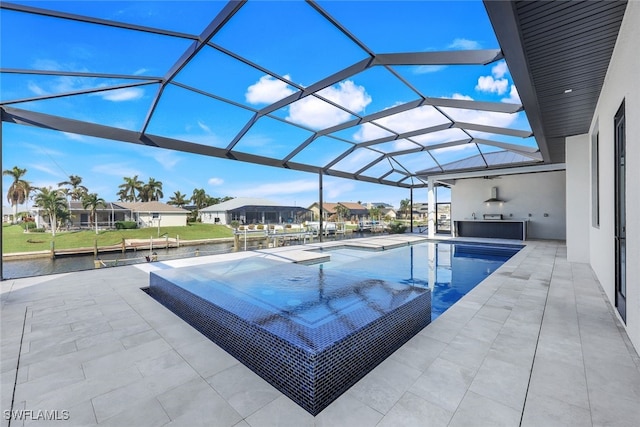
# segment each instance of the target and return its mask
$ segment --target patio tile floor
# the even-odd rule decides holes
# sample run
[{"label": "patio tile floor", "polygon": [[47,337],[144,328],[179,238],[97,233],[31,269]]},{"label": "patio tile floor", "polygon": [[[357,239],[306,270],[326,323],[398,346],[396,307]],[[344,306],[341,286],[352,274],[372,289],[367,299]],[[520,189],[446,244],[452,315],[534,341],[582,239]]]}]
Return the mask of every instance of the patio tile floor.
[{"label": "patio tile floor", "polygon": [[[638,426],[640,418],[640,361],[588,264],[568,263],[563,242],[530,241],[524,249],[318,415],[310,415],[139,289],[148,285],[148,272],[158,266],[149,264],[3,281],[1,285],[1,410],[12,409],[69,411],[69,421],[25,421],[23,425],[250,426],[286,425],[333,426],[415,426],[521,425]],[[381,236],[363,240],[368,247],[389,246],[423,237],[407,235],[403,237]],[[300,246],[273,250],[284,258],[299,259]],[[246,253],[194,258],[193,263],[250,256]],[[189,265],[189,260],[176,260],[163,266]],[[270,250],[254,251],[252,256],[267,256]],[[9,424],[3,415],[2,427]]]}]

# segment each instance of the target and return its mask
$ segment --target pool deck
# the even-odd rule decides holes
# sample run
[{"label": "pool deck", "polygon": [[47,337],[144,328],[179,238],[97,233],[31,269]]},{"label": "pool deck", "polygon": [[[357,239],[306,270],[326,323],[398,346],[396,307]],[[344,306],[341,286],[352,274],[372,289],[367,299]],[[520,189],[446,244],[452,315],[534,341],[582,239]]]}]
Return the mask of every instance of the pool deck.
[{"label": "pool deck", "polygon": [[[1,410],[34,410],[68,412],[68,421],[25,421],[23,425],[90,426],[278,426],[477,426],[637,426],[640,419],[640,361],[588,264],[567,262],[564,242],[528,241],[526,247],[318,415],[313,417],[139,289],[148,285],[148,271],[258,255],[288,262],[310,262],[309,257],[324,255],[295,246],[47,276],[1,281]],[[359,244],[375,250],[426,238],[418,234],[390,236],[308,245],[312,247]],[[3,414],[1,426],[9,425]]]}]

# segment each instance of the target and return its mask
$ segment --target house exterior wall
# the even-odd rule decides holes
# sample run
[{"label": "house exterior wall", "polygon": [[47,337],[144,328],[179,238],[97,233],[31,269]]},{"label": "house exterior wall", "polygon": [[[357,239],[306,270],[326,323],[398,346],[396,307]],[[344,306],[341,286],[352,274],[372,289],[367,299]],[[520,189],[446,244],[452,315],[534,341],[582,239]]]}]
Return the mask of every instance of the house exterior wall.
[{"label": "house exterior wall", "polygon": [[566,185],[568,190],[566,191],[567,259],[573,262],[589,263],[589,233],[584,232],[589,226],[591,218],[588,214],[590,207],[589,198],[583,195],[590,191],[590,171],[589,148],[590,140],[587,134],[566,138],[566,158],[572,158],[571,162],[566,162]]},{"label": "house exterior wall", "polygon": [[318,204],[314,204],[308,207],[308,208],[312,213],[314,221],[315,219],[316,221],[319,217],[319,209]]},{"label": "house exterior wall", "polygon": [[[471,219],[473,212],[479,220],[486,214],[502,214],[505,219],[528,219],[528,238],[537,239],[555,239],[566,240],[565,193],[565,172],[561,171],[547,172],[500,176],[500,179],[485,179],[481,178],[459,179],[451,189],[451,221]],[[505,203],[483,203],[491,196],[491,187],[498,187],[498,195]]]},{"label": "house exterior wall", "polygon": [[168,227],[169,226],[187,226],[187,213],[160,212],[156,213],[152,212],[137,212],[136,214],[139,227],[143,228],[150,227],[158,227],[158,218],[160,222],[160,226]]},{"label": "house exterior wall", "polygon": [[[637,185],[640,181],[640,119],[640,86],[636,80],[640,69],[640,58],[637,48],[640,37],[640,2],[630,1],[626,7],[626,11],[592,122],[589,136],[593,137],[597,131],[599,135],[599,178],[600,220],[599,227],[590,226],[584,231],[589,233],[589,242],[590,264],[612,305],[615,305],[615,262],[614,229],[615,212],[614,207],[614,117],[621,104],[625,101],[626,121],[626,168],[627,268],[626,331],[636,349],[640,352],[640,264],[636,261],[640,259],[640,193]],[[583,194],[584,198],[593,198],[590,191]],[[589,155],[595,158],[596,154],[591,150]],[[590,211],[593,215],[593,207],[590,203]]]},{"label": "house exterior wall", "polygon": [[204,211],[206,212],[201,212],[200,217],[203,223],[211,224],[228,225],[230,221],[226,212],[227,211]]}]

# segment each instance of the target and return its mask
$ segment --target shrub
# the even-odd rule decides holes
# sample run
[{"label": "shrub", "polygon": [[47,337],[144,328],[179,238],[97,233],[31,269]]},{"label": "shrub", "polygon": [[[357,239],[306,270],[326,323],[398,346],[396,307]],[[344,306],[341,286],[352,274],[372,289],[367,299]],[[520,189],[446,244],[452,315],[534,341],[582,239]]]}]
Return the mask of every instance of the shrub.
[{"label": "shrub", "polygon": [[116,221],[115,223],[115,227],[117,230],[128,229],[136,229],[138,224],[134,221]]},{"label": "shrub", "polygon": [[43,228],[35,228],[29,231],[32,231],[30,232],[39,233],[44,233],[45,231],[45,229]]},{"label": "shrub", "polygon": [[25,230],[32,230],[36,228],[36,226],[35,222],[23,222],[19,225]]},{"label": "shrub", "polygon": [[392,234],[401,234],[406,232],[407,226],[401,223],[397,222],[389,224],[389,233]]},{"label": "shrub", "polygon": [[264,229],[264,225],[262,224],[258,224],[256,227],[257,230],[262,230]]},{"label": "shrub", "polygon": [[231,228],[235,229],[239,229],[238,228],[240,224],[238,220],[232,220],[230,223]]}]

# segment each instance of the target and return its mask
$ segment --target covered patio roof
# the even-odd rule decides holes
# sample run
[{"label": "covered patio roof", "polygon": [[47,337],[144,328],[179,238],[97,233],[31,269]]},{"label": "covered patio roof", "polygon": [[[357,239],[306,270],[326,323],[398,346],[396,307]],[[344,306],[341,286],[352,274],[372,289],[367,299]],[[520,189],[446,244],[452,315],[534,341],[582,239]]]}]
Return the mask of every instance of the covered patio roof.
[{"label": "covered patio roof", "polygon": [[[415,16],[414,3],[374,2],[230,2],[163,2],[165,18],[176,14],[181,19],[157,20],[143,13],[129,14],[114,3],[50,2],[2,2],[3,35],[1,109],[3,122],[47,128],[63,132],[402,187],[425,187],[429,177],[464,171],[477,172],[524,166],[564,163],[564,137],[587,131],[627,2],[465,2],[479,28],[487,27],[483,45],[457,38],[456,14],[468,13],[452,2],[450,43],[444,50],[430,47],[433,36],[405,26],[427,25],[438,16]],[[43,22],[60,31],[42,35],[39,46],[24,45],[20,35],[27,27],[37,32]],[[61,47],[74,41],[87,45],[86,61],[72,61]],[[24,61],[18,51],[49,48],[50,61]],[[139,97],[135,109],[108,102]],[[383,46],[370,33],[389,30],[389,38]],[[437,79],[447,81],[445,92],[434,90]],[[405,40],[423,38],[421,51]],[[251,26],[260,15],[265,17],[259,28]],[[296,36],[316,41],[295,44]],[[476,83],[474,97],[468,94]]]}]

